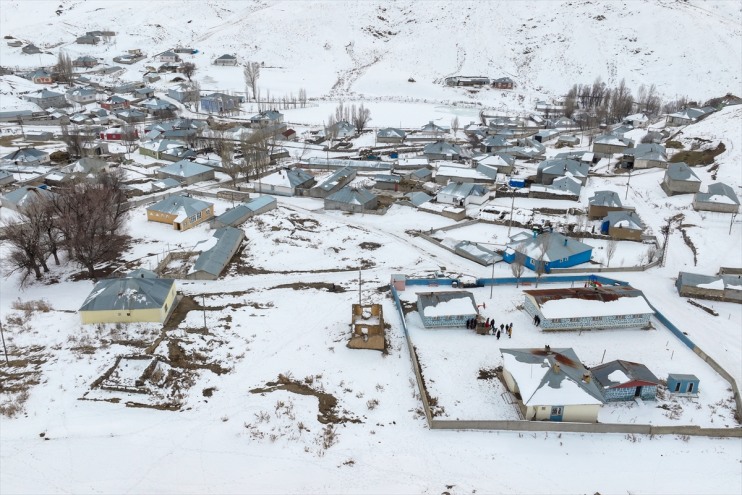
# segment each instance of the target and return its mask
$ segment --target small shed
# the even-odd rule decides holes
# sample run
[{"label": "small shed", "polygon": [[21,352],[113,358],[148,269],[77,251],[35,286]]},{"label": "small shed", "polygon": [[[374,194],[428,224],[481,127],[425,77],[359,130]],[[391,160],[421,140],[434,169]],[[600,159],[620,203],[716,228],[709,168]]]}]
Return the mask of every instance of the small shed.
[{"label": "small shed", "polygon": [[477,316],[478,312],[476,303],[473,294],[467,291],[440,291],[442,292],[417,293],[417,309],[424,326],[427,328],[446,327],[465,327],[466,321]]},{"label": "small shed", "polygon": [[699,391],[699,384],[700,380],[694,374],[683,374],[669,373],[667,380],[667,388],[670,393],[677,394],[691,395],[692,396],[698,395]]},{"label": "small shed", "polygon": [[371,304],[367,305],[353,304],[352,309],[351,337],[347,345],[351,349],[369,349],[382,351],[386,348],[385,341],[385,331],[382,306],[379,304]]},{"label": "small shed", "polygon": [[236,227],[242,224],[254,216],[277,208],[277,201],[273,196],[265,195],[254,199],[246,203],[237,206],[228,210],[214,219],[212,223],[212,228],[219,228],[229,226]]},{"label": "small shed", "polygon": [[685,162],[677,162],[668,164],[661,186],[664,192],[669,196],[680,194],[696,193],[700,190],[701,180]]},{"label": "small shed", "polygon": [[601,225],[601,232],[608,235],[614,239],[640,241],[644,229],[644,225],[642,221],[635,211],[610,211],[605,217]]},{"label": "small shed", "polygon": [[388,174],[378,174],[374,176],[375,188],[381,190],[385,190],[398,191],[401,180],[400,176]]},{"label": "small shed", "polygon": [[194,280],[216,280],[224,270],[240,247],[245,237],[244,231],[233,227],[224,227],[216,230],[212,238],[206,241],[205,248],[201,253],[191,269],[186,276],[187,279]]}]

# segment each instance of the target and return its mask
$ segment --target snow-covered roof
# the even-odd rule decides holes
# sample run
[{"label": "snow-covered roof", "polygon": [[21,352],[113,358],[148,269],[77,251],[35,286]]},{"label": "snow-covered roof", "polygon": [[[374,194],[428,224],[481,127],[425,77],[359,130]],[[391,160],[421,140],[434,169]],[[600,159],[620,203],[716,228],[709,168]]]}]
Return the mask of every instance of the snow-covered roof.
[{"label": "snow-covered roof", "polygon": [[214,170],[210,167],[186,160],[181,160],[176,162],[168,164],[158,169],[159,172],[170,175],[184,177],[192,177],[212,171]]},{"label": "snow-covered roof", "polygon": [[151,309],[162,308],[168,296],[175,283],[173,279],[166,279],[135,277],[124,277],[126,278],[104,279],[96,283],[93,289],[83,303],[79,311],[101,311]]},{"label": "snow-covered roof", "polygon": [[678,181],[697,182],[702,182],[699,178],[685,162],[679,162],[675,163],[669,163],[667,167],[666,174],[670,179]]},{"label": "snow-covered roof", "polygon": [[594,378],[603,389],[620,387],[630,382],[643,382],[634,384],[637,386],[646,385],[659,385],[659,379],[643,364],[621,360],[615,360],[591,368],[590,371]]},{"label": "snow-covered roof", "polygon": [[312,181],[314,178],[309,172],[296,168],[290,169],[283,169],[261,178],[261,183],[269,185],[280,186],[295,188]]},{"label": "snow-covered roof", "polygon": [[401,129],[395,128],[384,128],[378,130],[377,135],[378,138],[397,138],[404,139],[406,135],[405,131]]},{"label": "snow-covered roof", "polygon": [[587,177],[589,170],[589,164],[571,159],[549,159],[541,162],[538,166],[538,172],[541,174],[545,174],[561,176],[571,174],[572,176],[582,178]]},{"label": "snow-covered roof", "polygon": [[463,199],[469,196],[482,196],[488,193],[487,187],[479,184],[469,183],[449,182],[445,187],[438,192],[438,194],[450,195],[455,198]]},{"label": "snow-covered roof", "polygon": [[633,211],[612,211],[607,213],[606,217],[602,220],[608,222],[611,227],[621,228],[635,230],[643,230],[644,226],[639,216]]},{"label": "snow-covered roof", "polygon": [[623,207],[619,196],[616,192],[607,190],[602,190],[600,191],[596,191],[593,196],[588,199],[588,204],[594,206],[619,207]]},{"label": "snow-covered roof", "polygon": [[423,152],[424,154],[447,155],[453,156],[456,155],[461,155],[462,152],[460,146],[443,141],[439,141],[437,142],[428,144],[424,147]]},{"label": "snow-covered roof", "polygon": [[345,203],[353,205],[366,205],[376,200],[376,196],[368,190],[360,188],[354,188],[347,186],[328,196],[327,195],[326,201],[332,201],[341,203]]},{"label": "snow-covered roof", "polygon": [[740,202],[733,188],[726,184],[719,182],[708,185],[707,193],[696,193],[695,198],[695,202],[702,202],[722,204],[735,204],[739,206]]},{"label": "snow-covered roof", "polygon": [[593,247],[574,239],[569,238],[559,233],[553,232],[545,232],[534,237],[531,233],[525,233],[529,237],[522,241],[512,242],[508,244],[508,249],[521,253],[534,260],[541,258],[542,247],[546,245],[546,250],[543,256],[543,261],[548,262],[568,258],[587,251],[591,251]]},{"label": "snow-covered roof", "polygon": [[593,380],[584,380],[589,373],[571,348],[556,348],[551,350],[541,349],[501,349],[504,363],[503,368],[508,371],[515,381],[524,404],[528,406],[573,405],[598,405],[604,402],[600,390]]},{"label": "snow-covered roof", "polygon": [[472,294],[467,291],[459,291],[455,292],[441,292],[417,293],[418,304],[418,308],[421,308],[425,317],[440,317],[451,316],[472,315],[478,313],[475,301]]},{"label": "snow-covered roof", "polygon": [[187,218],[210,207],[214,205],[213,204],[187,196],[176,195],[164,199],[148,207],[147,209],[164,213],[177,215],[184,214]]},{"label": "snow-covered roof", "polygon": [[217,239],[209,249],[203,250],[195,262],[190,272],[191,273],[202,271],[218,277],[230,261],[245,236],[244,231],[237,228],[227,226],[216,230],[213,235],[212,239]]}]

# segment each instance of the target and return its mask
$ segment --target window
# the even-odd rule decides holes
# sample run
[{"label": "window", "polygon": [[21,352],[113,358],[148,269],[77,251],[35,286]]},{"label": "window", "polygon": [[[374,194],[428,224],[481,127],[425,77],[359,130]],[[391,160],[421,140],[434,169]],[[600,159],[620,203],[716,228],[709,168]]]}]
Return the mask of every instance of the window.
[{"label": "window", "polygon": [[680,388],[680,382],[677,382],[675,386],[675,390],[673,391],[678,392],[679,392]]},{"label": "window", "polygon": [[196,219],[201,219],[202,217],[202,213],[200,212],[198,212],[196,216],[198,218]]}]

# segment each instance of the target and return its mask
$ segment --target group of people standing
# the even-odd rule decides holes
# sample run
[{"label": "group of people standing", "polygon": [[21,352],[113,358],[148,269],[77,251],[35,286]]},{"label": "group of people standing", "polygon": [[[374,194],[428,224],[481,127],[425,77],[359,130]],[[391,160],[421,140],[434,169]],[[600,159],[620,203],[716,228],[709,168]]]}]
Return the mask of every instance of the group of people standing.
[{"label": "group of people standing", "polygon": [[498,340],[505,333],[510,339],[512,336],[513,323],[504,324],[500,323],[499,327],[495,324],[495,320],[488,318],[485,321],[478,317],[467,320],[465,328],[477,330],[480,325],[485,329],[485,333],[496,336]]}]

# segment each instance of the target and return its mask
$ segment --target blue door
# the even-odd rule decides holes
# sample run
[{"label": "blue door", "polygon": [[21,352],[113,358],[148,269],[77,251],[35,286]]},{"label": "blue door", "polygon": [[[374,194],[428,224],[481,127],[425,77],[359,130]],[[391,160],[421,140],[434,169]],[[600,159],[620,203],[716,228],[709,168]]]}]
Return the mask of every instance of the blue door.
[{"label": "blue door", "polygon": [[553,406],[551,408],[550,421],[557,421],[561,422],[563,417],[563,406]]}]

